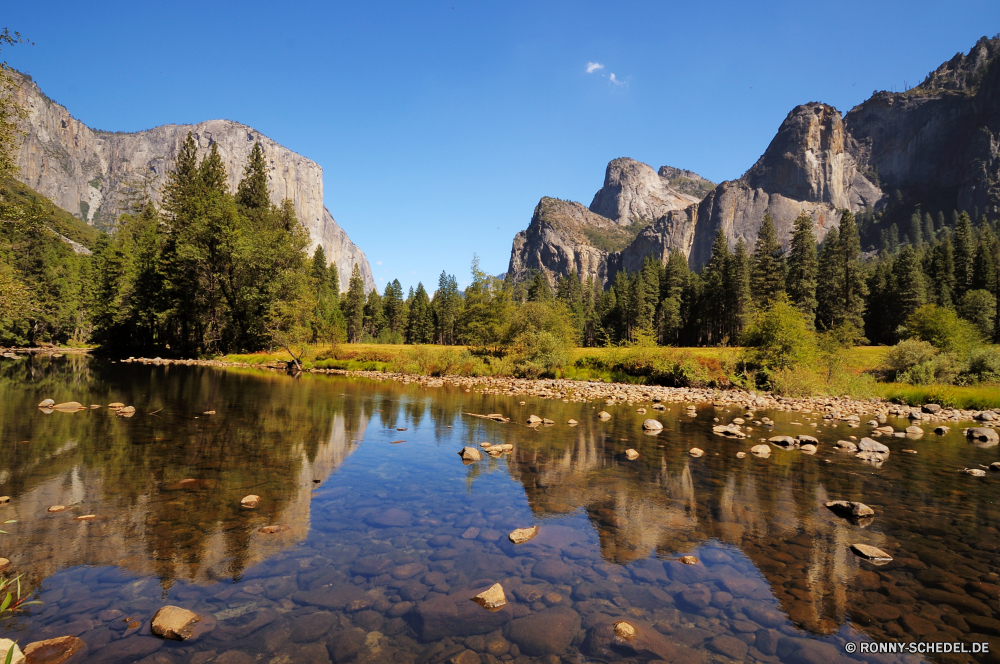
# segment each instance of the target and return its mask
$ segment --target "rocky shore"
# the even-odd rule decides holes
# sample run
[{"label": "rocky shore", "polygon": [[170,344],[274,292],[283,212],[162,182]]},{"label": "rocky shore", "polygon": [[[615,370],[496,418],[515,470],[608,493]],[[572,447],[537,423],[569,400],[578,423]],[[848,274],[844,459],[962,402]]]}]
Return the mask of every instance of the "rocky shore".
[{"label": "rocky shore", "polygon": [[[925,404],[919,407],[891,403],[878,399],[862,400],[845,397],[822,396],[798,398],[778,396],[768,392],[753,392],[740,389],[683,388],[561,379],[526,379],[503,377],[431,376],[371,371],[354,371],[315,368],[306,370],[310,373],[351,376],[383,381],[388,380],[427,387],[455,386],[470,391],[474,389],[486,394],[557,399],[567,402],[602,402],[606,405],[679,404],[711,404],[727,407],[734,406],[750,410],[808,411],[849,422],[857,422],[888,417],[905,417],[915,421],[980,421],[988,425],[1000,424],[1000,409],[979,411],[947,408],[934,404]],[[129,358],[120,362],[141,364],[253,368],[285,371],[289,366],[284,362],[257,364],[212,360]]]}]

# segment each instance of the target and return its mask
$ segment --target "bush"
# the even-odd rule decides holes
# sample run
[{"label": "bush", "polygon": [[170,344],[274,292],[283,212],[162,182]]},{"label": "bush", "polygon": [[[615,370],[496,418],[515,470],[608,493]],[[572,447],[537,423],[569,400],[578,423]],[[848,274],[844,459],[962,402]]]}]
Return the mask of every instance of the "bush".
[{"label": "bush", "polygon": [[908,319],[902,331],[904,337],[920,339],[929,343],[939,350],[963,355],[982,342],[978,327],[959,317],[955,310],[935,305],[925,305],[915,310]]},{"label": "bush", "polygon": [[576,345],[576,331],[570,323],[565,307],[560,303],[528,302],[519,307],[508,325],[505,336],[506,355],[513,361],[514,374],[529,378],[536,378],[542,375],[554,375],[557,370],[567,364],[570,350]]},{"label": "bush", "polygon": [[993,346],[976,349],[971,355],[968,368],[961,377],[963,383],[979,383],[983,382],[994,383],[1000,383],[1000,348]]},{"label": "bush", "polygon": [[967,291],[960,300],[956,308],[958,313],[962,318],[971,323],[977,328],[981,337],[988,338],[992,336],[994,329],[994,323],[997,312],[997,298],[987,290],[980,289]]},{"label": "bush", "polygon": [[780,298],[755,316],[742,335],[741,342],[744,347],[743,357],[744,371],[757,371],[757,382],[766,387],[773,387],[773,382],[779,371],[802,367],[810,362],[815,352],[815,333],[808,329],[806,321],[802,313],[785,298]]}]

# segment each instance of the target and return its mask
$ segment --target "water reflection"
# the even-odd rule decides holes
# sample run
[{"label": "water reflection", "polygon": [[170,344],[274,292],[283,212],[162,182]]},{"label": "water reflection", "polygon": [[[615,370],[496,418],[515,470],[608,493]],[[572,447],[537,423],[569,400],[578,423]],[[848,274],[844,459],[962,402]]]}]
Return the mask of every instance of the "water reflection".
[{"label": "water reflection", "polygon": [[[449,387],[432,388],[321,376],[290,377],[253,371],[123,365],[70,357],[0,363],[0,493],[13,497],[0,516],[18,520],[0,540],[0,554],[37,589],[44,604],[24,617],[0,624],[0,631],[26,641],[75,633],[89,645],[81,661],[336,662],[554,661],[829,661],[845,657],[844,641],[863,638],[991,641],[1000,636],[996,477],[974,478],[956,471],[995,460],[996,451],[967,445],[959,432],[916,440],[883,439],[894,451],[878,470],[832,448],[832,442],[860,432],[807,413],[772,413],[776,433],[811,433],[822,441],[817,455],[775,449],[769,459],[734,456],[751,445],[711,435],[714,417],[727,422],[739,413],[704,406],[694,418],[675,407],[659,416],[666,428],[655,437],[641,434],[642,415],[622,405],[603,423],[594,406],[483,395]],[[164,642],[149,636],[149,617],[166,602],[208,615],[215,629],[193,642]],[[105,408],[44,415],[34,407],[42,399],[136,405],[136,417],[119,418]],[[463,466],[455,451],[484,441],[513,444],[513,453]],[[840,518],[822,505],[840,499],[863,501],[877,511],[869,524]],[[499,581],[509,605],[491,614],[468,602],[474,593]],[[855,541],[890,551],[895,562],[878,567],[849,553]],[[537,538],[516,547],[505,539],[511,529],[541,523]],[[630,643],[615,642],[609,625],[625,618],[640,632]],[[463,412],[504,413],[513,419],[506,425],[468,416]],[[555,426],[523,427],[529,413],[553,419]],[[251,493],[263,497],[255,511],[240,508],[240,498]],[[281,534],[261,534],[259,528],[279,524],[290,528]],[[707,451],[700,459],[686,454],[695,445]],[[697,566],[679,562],[687,554],[699,558]],[[639,459],[626,460],[627,448],[639,450]]]}]

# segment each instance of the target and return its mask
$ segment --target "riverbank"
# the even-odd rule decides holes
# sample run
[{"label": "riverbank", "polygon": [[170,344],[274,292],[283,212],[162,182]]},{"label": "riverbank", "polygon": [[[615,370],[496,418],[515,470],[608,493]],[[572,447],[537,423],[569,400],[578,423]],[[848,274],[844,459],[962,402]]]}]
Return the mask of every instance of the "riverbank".
[{"label": "riverbank", "polygon": [[[314,368],[304,370],[309,373],[348,376],[380,381],[391,381],[431,388],[450,386],[477,392],[514,398],[529,397],[600,404],[604,407],[633,407],[666,408],[668,404],[698,405],[704,404],[753,410],[769,409],[815,413],[857,425],[884,417],[895,416],[930,422],[954,422],[978,420],[988,422],[1000,422],[1000,407],[993,409],[974,409],[947,407],[936,404],[922,404],[920,408],[909,404],[893,403],[879,398],[865,399],[820,396],[796,398],[732,388],[728,389],[672,387],[564,379],[530,379],[457,375],[433,376],[394,372]],[[219,360],[176,360],[157,358],[129,358],[120,362],[163,365],[206,366],[225,368],[251,368],[287,371],[287,362],[248,363]]]}]

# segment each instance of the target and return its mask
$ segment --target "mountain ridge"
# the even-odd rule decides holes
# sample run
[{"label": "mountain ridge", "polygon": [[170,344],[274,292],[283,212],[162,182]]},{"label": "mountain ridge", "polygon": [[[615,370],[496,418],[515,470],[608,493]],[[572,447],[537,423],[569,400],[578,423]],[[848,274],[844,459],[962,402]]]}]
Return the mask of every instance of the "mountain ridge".
[{"label": "mountain ridge", "polygon": [[310,235],[310,252],[318,245],[322,245],[330,263],[337,265],[342,290],[346,288],[354,264],[358,263],[367,292],[376,287],[370,265],[364,253],[337,223],[323,202],[323,171],[318,164],[284,147],[253,128],[231,120],[209,120],[194,124],[167,124],[136,132],[118,132],[92,129],[72,115],[67,108],[48,97],[30,77],[13,71],[18,83],[14,96],[28,114],[21,126],[25,133],[17,154],[18,180],[51,200],[58,206],[94,226],[108,226],[124,208],[129,184],[146,176],[152,181],[151,198],[159,204],[163,184],[181,144],[188,132],[193,133],[200,157],[215,143],[226,167],[230,186],[235,189],[254,143],[260,142],[267,160],[271,200],[278,205],[285,198],[292,200],[299,220]]}]

